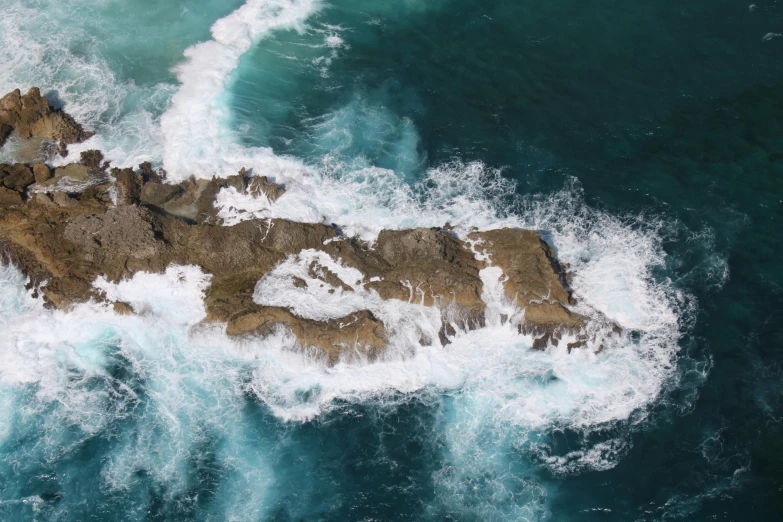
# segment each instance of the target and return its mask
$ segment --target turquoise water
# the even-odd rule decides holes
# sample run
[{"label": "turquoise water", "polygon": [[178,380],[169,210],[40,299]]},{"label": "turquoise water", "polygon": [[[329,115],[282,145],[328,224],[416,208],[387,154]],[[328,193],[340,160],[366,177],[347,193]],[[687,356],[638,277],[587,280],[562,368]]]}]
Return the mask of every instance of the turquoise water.
[{"label": "turquoise water", "polygon": [[[455,224],[459,230],[521,225],[542,230],[573,269],[576,295],[632,332],[598,357],[534,352],[526,339],[492,323],[443,349],[414,346],[411,354],[377,365],[324,367],[286,350],[286,336],[242,343],[198,326],[203,275],[190,269],[111,288],[147,315],[120,318],[96,304],[67,313],[46,311],[26,293],[21,275],[8,266],[0,274],[0,519],[22,520],[779,520],[783,507],[783,441],[781,215],[783,211],[783,95],[783,8],[775,2],[535,2],[295,0],[205,1],[2,1],[0,91],[38,85],[99,134],[80,148],[101,147],[116,166],[151,160],[177,178],[233,173],[242,165],[285,182],[289,191],[276,205],[261,208],[226,193],[224,201],[256,215],[334,222],[370,240],[380,228]],[[0,157],[13,159],[13,143]]]}]

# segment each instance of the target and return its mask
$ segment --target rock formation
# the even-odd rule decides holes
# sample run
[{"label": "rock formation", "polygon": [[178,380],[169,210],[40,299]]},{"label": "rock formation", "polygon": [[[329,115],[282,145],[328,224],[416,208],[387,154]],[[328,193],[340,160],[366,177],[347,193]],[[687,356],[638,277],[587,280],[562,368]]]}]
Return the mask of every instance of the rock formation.
[{"label": "rock formation", "polygon": [[0,101],[0,146],[2,146],[14,130],[22,140],[34,137],[44,137],[60,142],[61,146],[81,142],[93,135],[86,131],[73,118],[63,111],[52,108],[47,99],[42,95],[37,87],[33,87],[23,96],[18,89],[4,96]]},{"label": "rock formation", "polygon": [[[490,265],[503,269],[505,296],[525,311],[517,320],[520,331],[537,335],[536,348],[558,343],[562,332],[583,330],[587,319],[568,309],[574,302],[552,249],[537,232],[509,229],[475,232],[464,242],[445,229],[384,230],[373,245],[342,236],[334,225],[298,223],[280,219],[250,219],[229,227],[221,224],[214,202],[219,190],[229,188],[273,200],[284,194],[284,188],[243,171],[226,179],[191,179],[178,185],[166,184],[164,175],[145,164],[138,169],[110,169],[98,151],[86,151],[81,162],[54,169],[42,164],[0,165],[0,252],[20,267],[49,306],[64,308],[83,301],[106,299],[92,284],[100,275],[115,283],[140,271],[162,273],[171,264],[196,265],[213,276],[205,297],[206,321],[226,323],[228,335],[267,335],[283,327],[294,334],[303,348],[319,351],[332,363],[346,351],[359,351],[371,359],[379,354],[388,340],[388,327],[371,310],[360,310],[339,318],[316,320],[298,316],[286,307],[266,306],[253,300],[257,283],[279,264],[306,251],[319,251],[361,274],[361,291],[374,292],[383,300],[397,300],[439,310],[443,319],[438,337],[444,345],[459,331],[483,326],[485,307],[480,271]],[[336,292],[350,292],[355,289],[327,267],[311,262],[307,273]],[[112,303],[117,313],[134,313],[127,303]],[[62,113],[48,112],[47,119],[58,113],[61,122],[72,121]],[[83,138],[83,134],[60,134],[60,139]],[[28,135],[33,132],[29,117],[23,128]],[[306,286],[302,279],[293,278],[292,287]],[[20,118],[12,120],[18,132]]]}]

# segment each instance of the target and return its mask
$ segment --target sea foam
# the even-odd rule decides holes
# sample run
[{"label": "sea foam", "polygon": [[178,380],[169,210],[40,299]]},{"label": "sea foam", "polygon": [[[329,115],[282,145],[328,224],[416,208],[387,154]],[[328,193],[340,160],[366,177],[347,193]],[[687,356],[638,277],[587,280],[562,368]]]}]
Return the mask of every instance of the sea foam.
[{"label": "sea foam", "polygon": [[270,149],[247,149],[236,144],[221,125],[228,116],[224,97],[230,73],[239,66],[239,60],[255,43],[275,30],[286,29],[302,30],[305,19],[319,8],[318,0],[249,0],[240,8],[215,23],[212,28],[213,40],[197,44],[185,50],[185,61],[175,69],[181,84],[161,122],[164,141],[163,163],[171,181],[181,181],[196,173],[201,177],[217,176],[222,177],[236,173],[241,168],[257,168],[263,166],[275,170],[302,169],[298,162],[277,157]]},{"label": "sea foam", "polygon": [[[296,348],[296,340],[283,329],[266,338],[228,338],[223,325],[203,325],[203,292],[210,278],[196,267],[171,267],[163,274],[139,274],[123,282],[95,281],[108,299],[129,302],[140,315],[122,317],[103,304],[85,303],[68,312],[48,310],[23,287],[24,279],[13,267],[3,266],[0,279],[0,442],[20,426],[15,414],[21,404],[26,415],[43,418],[48,434],[41,451],[53,453],[76,427],[78,443],[126,418],[137,420],[138,431],[109,454],[101,471],[102,483],[112,491],[130,490],[143,473],[151,473],[176,496],[187,490],[185,475],[191,448],[207,443],[211,432],[225,437],[215,457],[227,474],[225,518],[259,518],[275,475],[267,463],[273,448],[259,447],[242,418],[248,399],[261,404],[279,420],[299,423],[316,419],[353,403],[387,406],[417,397],[443,409],[443,437],[448,465],[433,476],[438,492],[432,507],[463,504],[479,518],[498,516],[517,518],[546,516],[545,487],[510,464],[519,451],[554,474],[613,467],[628,448],[628,434],[615,427],[639,424],[675,376],[679,341],[693,302],[653,272],[665,265],[660,220],[646,216],[614,216],[587,206],[576,180],[552,194],[517,196],[515,183],[481,162],[445,164],[427,169],[419,182],[410,183],[398,172],[327,154],[317,165],[277,155],[270,149],[241,147],[225,127],[227,82],[245,52],[276,29],[303,30],[306,18],[320,7],[317,2],[305,0],[251,0],[212,27],[213,40],[190,46],[176,72],[180,84],[158,126],[154,115],[140,112],[110,120],[138,127],[136,133],[163,142],[162,158],[171,180],[232,174],[246,166],[286,184],[286,193],[275,202],[225,189],[218,195],[219,214],[229,225],[252,217],[338,223],[345,234],[373,241],[381,229],[440,226],[449,221],[463,238],[470,230],[515,227],[542,231],[572,273],[578,313],[601,312],[624,328],[626,333],[607,342],[602,353],[581,349],[569,354],[564,343],[543,351],[531,349],[533,340],[500,319],[517,311],[504,297],[496,269],[482,271],[488,326],[472,331],[459,331],[450,344],[421,344],[413,329],[438,331],[441,316],[415,302],[385,302],[360,287],[360,275],[321,253],[308,251],[284,261],[258,282],[254,298],[258,303],[289,307],[304,317],[326,319],[369,307],[394,327],[389,355],[374,363],[358,358],[331,366]],[[63,84],[59,89],[76,118],[98,129],[114,96],[89,98],[100,91]],[[337,274],[355,292],[330,291],[304,271],[309,261],[316,260]],[[32,54],[59,49],[55,41],[43,40],[23,52],[4,53],[4,61],[19,60],[10,79],[18,83]],[[109,147],[110,156],[134,162],[145,157],[139,146],[155,151],[155,143]],[[121,89],[120,99],[133,87],[111,78],[88,76],[102,70],[100,61],[84,63],[85,76]],[[568,431],[583,434],[567,452],[557,450],[547,434]],[[506,499],[514,488],[526,492],[503,508],[486,499]],[[345,50],[337,34],[325,34],[324,47]],[[414,158],[415,128],[401,141]],[[322,118],[320,132],[329,133],[340,119]],[[287,284],[294,275],[305,280],[308,288],[294,290]],[[41,77],[58,86],[56,70]],[[595,443],[590,433],[610,433]],[[79,58],[61,57],[79,67]],[[14,16],[32,15],[17,7]]]}]

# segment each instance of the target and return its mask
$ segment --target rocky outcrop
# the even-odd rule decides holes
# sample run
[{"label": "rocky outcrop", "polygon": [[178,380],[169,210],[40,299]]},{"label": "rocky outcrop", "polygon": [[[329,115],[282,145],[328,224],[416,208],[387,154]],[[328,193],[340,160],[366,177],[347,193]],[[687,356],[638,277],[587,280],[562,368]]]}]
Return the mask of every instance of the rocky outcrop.
[{"label": "rocky outcrop", "polygon": [[337,362],[346,350],[351,350],[371,360],[375,359],[386,345],[386,333],[383,323],[367,310],[356,312],[344,317],[322,321],[311,320],[298,317],[288,310],[280,307],[266,307],[256,305],[233,319],[228,325],[227,332],[230,335],[256,334],[266,336],[273,333],[282,326],[288,328],[304,347],[314,347],[319,350],[315,355],[323,355],[330,364]]},{"label": "rocky outcrop", "polygon": [[[214,199],[219,189],[230,186],[242,191],[253,185],[245,173],[223,180],[189,180],[179,186],[161,183],[160,175],[115,168],[109,175],[99,167],[98,155],[88,154],[85,162],[52,169],[44,165],[0,165],[0,241],[6,256],[22,266],[49,305],[64,308],[79,302],[104,299],[92,284],[100,275],[117,282],[140,271],[163,272],[170,264],[197,265],[213,276],[205,300],[208,321],[226,323],[229,335],[268,335],[280,327],[290,330],[304,347],[314,347],[332,363],[345,353],[357,353],[372,359],[382,351],[387,339],[387,327],[370,310],[358,311],[343,317],[320,321],[299,317],[286,308],[259,305],[252,298],[257,282],[285,259],[307,250],[317,250],[362,273],[362,289],[375,292],[384,300],[396,300],[439,309],[444,317],[439,341],[447,344],[458,329],[472,329],[484,325],[483,283],[479,272],[491,264],[503,269],[506,295],[525,311],[519,330],[537,335],[536,347],[556,343],[563,331],[583,328],[586,319],[568,310],[572,299],[552,250],[536,232],[508,229],[472,233],[466,243],[443,229],[418,229],[381,232],[373,246],[341,235],[336,227],[279,220],[247,220],[231,227],[215,223]],[[313,261],[308,267],[308,275],[336,290],[350,293],[354,288],[325,266]],[[80,182],[78,192],[60,188],[66,182]],[[126,303],[114,304],[118,313],[131,313]]]},{"label": "rocky outcrop", "polygon": [[475,248],[490,259],[491,264],[501,268],[506,279],[504,289],[507,297],[525,311],[525,322],[520,325],[520,331],[543,334],[545,340],[552,336],[556,330],[565,328],[573,330],[582,328],[585,324],[586,319],[570,311],[566,305],[577,304],[567,287],[565,273],[556,259],[552,248],[535,231],[503,229],[470,233],[469,239],[476,242]]},{"label": "rocky outcrop", "polygon": [[[322,224],[298,223],[280,219],[250,219],[232,226],[223,226],[214,201],[221,190],[228,189],[273,201],[284,195],[286,188],[243,170],[225,179],[190,179],[177,185],[166,183],[165,174],[145,162],[137,170],[110,168],[99,151],[84,151],[79,162],[52,169],[44,164],[0,165],[0,253],[22,269],[49,307],[67,308],[78,302],[107,299],[93,284],[100,275],[115,283],[142,271],[162,273],[171,265],[196,265],[213,276],[205,295],[206,322],[226,323],[227,334],[268,336],[282,330],[293,334],[301,347],[334,363],[347,355],[373,359],[380,355],[396,329],[369,308],[319,320],[299,315],[291,308],[266,304],[254,297],[258,283],[283,263],[295,259],[305,263],[299,276],[289,278],[291,290],[306,292],[312,283],[327,288],[329,295],[370,295],[377,302],[397,301],[427,308],[442,319],[438,339],[445,345],[459,332],[484,326],[486,306],[482,270],[499,267],[505,296],[520,312],[503,320],[513,321],[522,333],[535,335],[534,348],[545,348],[571,333],[568,351],[585,346],[587,319],[569,308],[575,303],[553,249],[534,231],[507,229],[473,233],[465,239],[457,238],[448,227],[382,231],[373,244],[342,236],[338,227]],[[22,97],[17,90],[0,101],[2,122],[23,136],[43,135],[70,143],[89,136],[65,114],[52,109],[36,88]],[[129,303],[113,302],[113,309],[120,314],[135,313]],[[339,264],[330,266],[303,254],[312,251]],[[359,276],[359,281],[346,281],[337,273],[344,268]],[[433,332],[420,332],[421,342],[434,343]]]},{"label": "rocky outcrop", "polygon": [[73,118],[63,111],[52,108],[46,97],[42,96],[38,88],[34,86],[23,96],[18,88],[0,99],[0,147],[4,144],[9,135],[14,131],[23,139],[28,139],[34,137],[44,137],[60,142],[61,146],[81,142],[92,136],[91,132],[86,131]]},{"label": "rocky outcrop", "polygon": [[[354,239],[341,237],[336,227],[279,220],[247,220],[231,227],[210,223],[200,211],[216,216],[213,201],[219,186],[248,187],[246,174],[226,180],[190,180],[177,186],[144,179],[151,176],[128,169],[113,171],[113,185],[102,170],[77,163],[56,169],[18,164],[0,167],[0,239],[7,256],[21,265],[50,305],[62,308],[78,302],[104,298],[91,284],[101,275],[113,282],[132,277],[137,271],[162,272],[171,264],[196,265],[214,276],[205,298],[207,321],[226,323],[229,335],[267,335],[281,327],[290,330],[304,347],[316,347],[332,363],[345,351],[376,357],[385,345],[387,328],[368,309],[323,322],[300,317],[285,308],[259,305],[252,298],[257,282],[288,257],[313,248],[362,273],[364,290],[376,292],[383,300],[397,300],[440,309],[444,319],[439,341],[447,344],[458,328],[466,330],[484,325],[481,270],[490,264],[500,267],[506,276],[506,295],[526,311],[519,329],[540,334],[537,347],[544,347],[564,329],[580,329],[586,320],[567,309],[571,298],[551,249],[536,232],[507,229],[471,234],[471,243],[461,241],[444,229],[418,229],[382,232],[373,246]],[[308,267],[308,275],[339,291],[350,292],[354,289],[325,266],[313,261]],[[58,184],[72,176],[89,186],[80,192],[57,190]],[[127,304],[114,304],[118,312],[131,313]],[[116,205],[111,198],[112,189],[116,192]],[[176,212],[196,216],[193,220]]]}]

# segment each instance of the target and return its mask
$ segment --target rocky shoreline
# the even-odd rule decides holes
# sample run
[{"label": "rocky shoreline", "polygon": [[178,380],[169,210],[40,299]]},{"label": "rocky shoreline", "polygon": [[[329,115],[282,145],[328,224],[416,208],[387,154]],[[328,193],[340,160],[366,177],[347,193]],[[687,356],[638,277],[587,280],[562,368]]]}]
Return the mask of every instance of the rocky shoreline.
[{"label": "rocky shoreline", "polygon": [[[268,335],[281,327],[290,330],[303,348],[319,350],[331,364],[356,351],[372,360],[382,353],[394,326],[385,323],[370,310],[357,310],[345,316],[320,320],[299,316],[288,307],[260,305],[253,297],[258,282],[287,259],[298,259],[306,252],[316,251],[361,274],[359,279],[349,282],[315,259],[307,267],[309,282],[293,276],[290,281],[292,288],[305,287],[316,281],[331,293],[374,292],[384,301],[396,300],[438,310],[442,321],[436,339],[422,331],[418,342],[448,344],[457,332],[484,326],[486,306],[481,271],[491,266],[501,269],[505,298],[515,303],[520,313],[502,318],[523,333],[535,334],[535,349],[557,344],[566,332],[570,335],[569,350],[587,345],[589,319],[572,311],[573,298],[552,248],[535,231],[506,229],[472,233],[460,240],[448,228],[383,230],[373,244],[342,236],[337,225],[300,223],[279,219],[250,219],[229,227],[222,224],[214,201],[221,189],[231,187],[243,194],[274,200],[285,196],[285,188],[244,170],[226,179],[190,179],[177,185],[166,183],[165,174],[144,163],[137,169],[112,169],[99,151],[83,151],[80,162],[54,168],[44,164],[0,165],[0,251],[29,277],[31,287],[49,306],[63,309],[88,300],[106,301],[106,296],[92,284],[101,276],[115,283],[141,271],[161,273],[172,265],[197,265],[212,278],[205,296],[206,322],[225,323],[229,336]],[[39,135],[66,145],[82,141],[91,136],[64,112],[52,109],[36,88],[21,97],[18,90],[0,99],[1,141],[14,131],[23,139]],[[133,313],[128,303],[111,303],[118,313]]]}]

